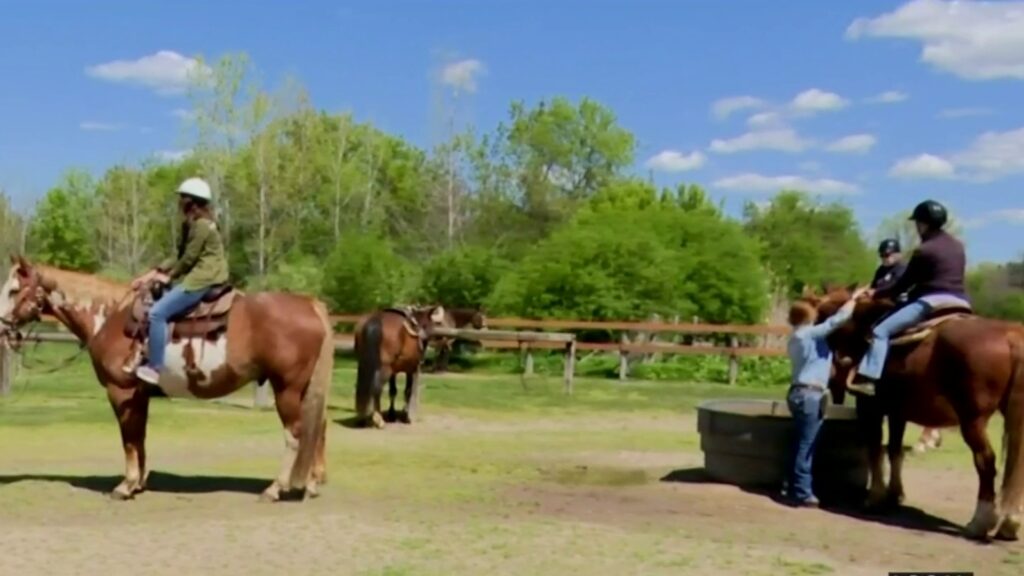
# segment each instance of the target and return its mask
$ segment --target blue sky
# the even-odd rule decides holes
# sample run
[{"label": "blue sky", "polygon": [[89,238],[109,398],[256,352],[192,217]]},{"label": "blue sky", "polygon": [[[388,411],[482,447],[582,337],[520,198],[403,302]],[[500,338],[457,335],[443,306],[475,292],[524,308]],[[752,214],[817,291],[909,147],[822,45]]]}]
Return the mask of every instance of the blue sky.
[{"label": "blue sky", "polygon": [[111,164],[188,149],[185,128],[175,111],[189,105],[176,90],[192,56],[245,50],[271,85],[292,73],[307,86],[318,108],[347,111],[423,146],[430,143],[436,121],[436,95],[458,89],[461,114],[483,130],[505,118],[510,100],[589,96],[609,106],[638,138],[637,173],[652,173],[659,183],[694,182],[705,186],[735,213],[746,200],[763,200],[786,184],[852,204],[870,235],[881,218],[930,197],[946,202],[965,223],[971,262],[1012,259],[1024,252],[1024,12],[1024,0],[994,2],[763,0],[554,0],[298,2],[138,2],[120,1],[60,2],[37,0],[5,3],[0,32],[5,49],[0,52],[0,184],[22,208],[32,204],[66,167],[82,167],[98,173]]}]

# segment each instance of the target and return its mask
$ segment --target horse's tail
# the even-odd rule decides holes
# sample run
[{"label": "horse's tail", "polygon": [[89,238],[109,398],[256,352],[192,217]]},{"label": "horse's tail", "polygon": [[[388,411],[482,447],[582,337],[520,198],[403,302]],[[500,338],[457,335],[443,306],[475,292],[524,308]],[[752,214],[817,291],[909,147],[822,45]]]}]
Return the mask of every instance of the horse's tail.
[{"label": "horse's tail", "polygon": [[1007,513],[1017,512],[1024,498],[1024,330],[1016,330],[1009,335],[1012,369],[1005,403],[1003,445],[1005,471],[1002,490],[1002,509]]},{"label": "horse's tail", "polygon": [[365,419],[372,417],[373,411],[372,401],[380,384],[381,363],[380,359],[383,327],[381,316],[375,313],[364,323],[358,335],[357,359],[358,363],[356,391],[356,413],[358,418]]},{"label": "horse's tail", "polygon": [[334,345],[333,332],[326,306],[323,302],[315,301],[314,308],[323,328],[323,339],[309,384],[302,399],[301,410],[301,425],[298,452],[292,471],[291,486],[295,488],[305,487],[315,460],[319,443],[324,440],[324,434],[326,430],[326,413],[327,397],[332,381],[334,361]]}]

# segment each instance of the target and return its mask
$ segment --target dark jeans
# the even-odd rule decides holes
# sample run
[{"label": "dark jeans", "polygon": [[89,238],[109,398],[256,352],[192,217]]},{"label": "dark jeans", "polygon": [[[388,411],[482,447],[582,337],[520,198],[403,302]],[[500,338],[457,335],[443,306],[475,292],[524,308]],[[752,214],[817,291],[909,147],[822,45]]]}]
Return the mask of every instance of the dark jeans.
[{"label": "dark jeans", "polygon": [[814,452],[823,420],[821,410],[825,391],[803,387],[793,387],[788,393],[787,402],[792,418],[794,429],[793,443],[787,468],[788,496],[800,502],[813,496],[812,485],[812,469]]}]

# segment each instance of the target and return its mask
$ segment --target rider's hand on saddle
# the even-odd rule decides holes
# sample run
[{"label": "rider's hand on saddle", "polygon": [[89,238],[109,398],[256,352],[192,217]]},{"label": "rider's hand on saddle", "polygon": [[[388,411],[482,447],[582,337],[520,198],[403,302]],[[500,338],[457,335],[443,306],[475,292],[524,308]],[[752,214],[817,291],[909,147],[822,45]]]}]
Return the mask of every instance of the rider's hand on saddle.
[{"label": "rider's hand on saddle", "polygon": [[874,290],[869,287],[862,287],[854,291],[851,297],[852,300],[857,300],[863,297],[871,298],[874,294]]}]

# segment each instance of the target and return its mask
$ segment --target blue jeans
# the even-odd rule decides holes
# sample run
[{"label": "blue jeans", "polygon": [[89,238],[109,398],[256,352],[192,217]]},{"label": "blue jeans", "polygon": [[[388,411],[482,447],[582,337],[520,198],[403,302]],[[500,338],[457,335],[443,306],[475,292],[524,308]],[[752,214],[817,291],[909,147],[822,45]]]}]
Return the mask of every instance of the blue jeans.
[{"label": "blue jeans", "polygon": [[812,483],[812,472],[813,458],[817,440],[823,421],[821,412],[824,390],[805,388],[791,388],[787,396],[787,403],[791,414],[794,427],[793,445],[790,454],[787,470],[788,496],[799,501],[804,501],[813,496]]},{"label": "blue jeans", "polygon": [[169,319],[191,308],[199,303],[209,290],[203,289],[196,291],[187,291],[180,287],[176,286],[164,294],[152,307],[149,312],[148,355],[148,364],[150,368],[160,371],[164,366],[165,351],[168,335],[168,323]]}]

